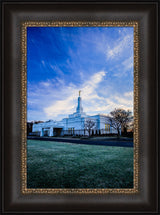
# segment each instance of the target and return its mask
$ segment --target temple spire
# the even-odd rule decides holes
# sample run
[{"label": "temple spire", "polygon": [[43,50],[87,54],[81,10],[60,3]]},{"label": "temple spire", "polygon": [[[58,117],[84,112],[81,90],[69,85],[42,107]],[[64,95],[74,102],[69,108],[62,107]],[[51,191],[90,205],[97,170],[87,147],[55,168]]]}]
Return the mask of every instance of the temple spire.
[{"label": "temple spire", "polygon": [[81,90],[79,90],[78,104],[76,111],[77,109],[77,113],[82,113],[83,111],[82,104],[82,100],[80,96]]}]

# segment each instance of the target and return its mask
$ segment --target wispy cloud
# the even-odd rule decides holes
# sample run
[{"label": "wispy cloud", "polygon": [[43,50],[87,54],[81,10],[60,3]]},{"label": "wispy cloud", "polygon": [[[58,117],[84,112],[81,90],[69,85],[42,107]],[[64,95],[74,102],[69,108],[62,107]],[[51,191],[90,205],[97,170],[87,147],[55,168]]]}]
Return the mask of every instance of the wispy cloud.
[{"label": "wispy cloud", "polygon": [[107,60],[114,59],[118,57],[120,57],[120,56],[126,49],[126,47],[127,49],[129,45],[130,46],[132,42],[132,36],[129,34],[121,38],[114,42],[115,43],[111,45],[113,46],[108,45],[106,52]]},{"label": "wispy cloud", "polygon": [[133,56],[132,56],[128,58],[122,62],[123,67],[124,65],[124,70],[125,72],[131,69],[133,72]]}]

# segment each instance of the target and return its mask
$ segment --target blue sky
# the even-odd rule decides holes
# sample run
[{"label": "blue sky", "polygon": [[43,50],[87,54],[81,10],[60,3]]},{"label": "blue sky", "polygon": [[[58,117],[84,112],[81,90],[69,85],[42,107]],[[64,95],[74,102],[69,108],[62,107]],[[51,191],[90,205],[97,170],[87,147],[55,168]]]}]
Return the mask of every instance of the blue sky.
[{"label": "blue sky", "polygon": [[80,89],[83,105],[83,109],[88,115],[103,114],[108,114],[116,108],[122,108],[133,111],[133,58],[134,54],[133,51],[134,31],[133,27],[27,27],[27,121],[40,120],[59,120],[76,111],[78,92]]}]

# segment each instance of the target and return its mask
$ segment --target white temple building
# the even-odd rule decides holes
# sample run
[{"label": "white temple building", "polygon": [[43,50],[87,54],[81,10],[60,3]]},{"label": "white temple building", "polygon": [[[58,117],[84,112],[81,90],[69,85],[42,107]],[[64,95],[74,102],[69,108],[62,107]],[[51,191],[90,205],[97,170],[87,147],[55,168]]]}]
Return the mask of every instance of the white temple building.
[{"label": "white temple building", "polygon": [[87,121],[93,121],[94,125],[91,129],[91,133],[92,135],[99,134],[109,134],[107,133],[117,134],[117,130],[114,129],[110,124],[109,117],[105,115],[101,114],[90,116],[85,114],[87,113],[83,112],[82,101],[80,94],[81,91],[79,91],[78,104],[75,113],[71,114],[66,118],[63,118],[61,121],[57,121],[51,120],[41,123],[35,124],[33,124],[32,131],[33,133],[37,133],[41,136],[61,136],[70,135],[74,136],[81,135],[89,135],[89,132],[85,129],[85,125]]}]

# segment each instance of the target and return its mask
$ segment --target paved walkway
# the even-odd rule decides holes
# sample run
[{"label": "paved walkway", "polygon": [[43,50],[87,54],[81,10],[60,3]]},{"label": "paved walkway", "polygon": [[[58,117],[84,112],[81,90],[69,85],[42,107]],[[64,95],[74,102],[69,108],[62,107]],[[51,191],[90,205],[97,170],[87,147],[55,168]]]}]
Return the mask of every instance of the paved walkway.
[{"label": "paved walkway", "polygon": [[114,146],[125,147],[133,147],[133,139],[131,138],[119,138],[121,139],[115,138],[101,138],[87,139],[73,138],[69,138],[53,137],[28,137],[27,139],[41,140],[46,141],[51,141],[62,142],[66,142],[78,144],[82,144],[95,145]]}]

